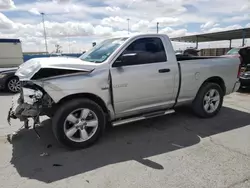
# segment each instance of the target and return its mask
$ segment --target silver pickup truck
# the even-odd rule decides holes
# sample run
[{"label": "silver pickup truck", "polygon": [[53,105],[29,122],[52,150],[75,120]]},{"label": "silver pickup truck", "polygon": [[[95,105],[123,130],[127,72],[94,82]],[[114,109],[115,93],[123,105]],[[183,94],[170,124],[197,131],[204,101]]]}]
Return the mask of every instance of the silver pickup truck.
[{"label": "silver pickup truck", "polygon": [[22,84],[22,89],[9,113],[9,119],[17,118],[24,122],[27,128],[29,118],[34,118],[34,127],[39,124],[39,117],[45,115],[52,117],[52,125],[54,134],[58,141],[65,146],[73,148],[84,148],[96,142],[108,124],[114,126],[172,113],[177,106],[190,104],[196,115],[205,118],[213,117],[220,111],[224,96],[237,90],[240,86],[239,79],[240,58],[228,58],[176,56],[168,36],[159,34],[147,34],[124,38],[114,38],[106,40],[93,48],[78,58],[68,58],[64,57],[32,59],[21,65],[16,73]]}]

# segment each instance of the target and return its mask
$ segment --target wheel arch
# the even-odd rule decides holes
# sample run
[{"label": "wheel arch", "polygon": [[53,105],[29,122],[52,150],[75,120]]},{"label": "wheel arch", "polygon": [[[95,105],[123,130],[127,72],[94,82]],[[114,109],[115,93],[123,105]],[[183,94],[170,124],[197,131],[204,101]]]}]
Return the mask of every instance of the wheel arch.
[{"label": "wheel arch", "polygon": [[203,87],[204,84],[209,83],[213,83],[218,84],[221,88],[223,92],[223,95],[227,94],[226,93],[226,88],[224,80],[220,77],[218,76],[214,76],[212,77],[211,77],[205,80],[200,87],[199,90]]},{"label": "wheel arch", "polygon": [[6,87],[9,81],[10,80],[14,78],[20,79],[17,77],[19,76],[17,76],[13,73],[9,74],[8,73],[6,80],[5,78],[5,83]]},{"label": "wheel arch", "polygon": [[102,108],[105,113],[109,114],[109,111],[104,101],[98,96],[94,94],[88,93],[79,93],[75,94],[72,94],[65,97],[59,100],[60,101],[56,104],[58,105],[59,105],[59,106],[68,101],[76,98],[86,98],[91,100],[95,102]]}]

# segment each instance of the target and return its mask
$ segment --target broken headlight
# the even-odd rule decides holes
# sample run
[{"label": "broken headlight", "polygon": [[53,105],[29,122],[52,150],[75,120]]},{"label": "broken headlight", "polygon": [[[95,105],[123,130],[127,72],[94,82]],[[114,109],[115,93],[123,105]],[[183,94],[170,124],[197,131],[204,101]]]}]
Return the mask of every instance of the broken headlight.
[{"label": "broken headlight", "polygon": [[24,88],[23,86],[23,98],[24,102],[32,105],[35,102],[43,97],[43,93],[41,91],[28,88]]},{"label": "broken headlight", "polygon": [[33,76],[33,74],[39,70],[40,68],[40,64],[38,62],[34,61],[28,61],[26,62],[20,66],[18,70],[16,71],[15,75],[19,77],[20,80],[24,79],[28,79]]}]

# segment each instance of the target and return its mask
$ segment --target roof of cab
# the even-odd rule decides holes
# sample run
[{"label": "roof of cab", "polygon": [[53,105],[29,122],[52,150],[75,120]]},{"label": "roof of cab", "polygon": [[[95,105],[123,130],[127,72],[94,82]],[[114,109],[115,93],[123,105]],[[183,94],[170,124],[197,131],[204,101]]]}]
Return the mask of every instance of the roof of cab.
[{"label": "roof of cab", "polygon": [[21,43],[20,39],[5,39],[7,38],[4,39],[0,38],[0,43]]}]

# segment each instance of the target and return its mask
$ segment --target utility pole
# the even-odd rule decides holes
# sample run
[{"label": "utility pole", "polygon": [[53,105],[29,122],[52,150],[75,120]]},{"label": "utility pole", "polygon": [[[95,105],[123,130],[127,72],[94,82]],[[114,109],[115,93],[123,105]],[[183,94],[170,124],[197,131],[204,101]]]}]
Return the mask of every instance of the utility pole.
[{"label": "utility pole", "polygon": [[130,32],[130,28],[129,27],[130,27],[129,23],[130,19],[128,17],[127,22],[128,20],[128,36]]},{"label": "utility pole", "polygon": [[157,22],[157,35],[159,31],[159,22]]},{"label": "utility pole", "polygon": [[42,19],[44,32],[44,37],[45,43],[46,53],[48,53],[48,49],[47,40],[46,30],[45,26],[44,17],[45,13],[41,12],[40,14],[42,15]]},{"label": "utility pole", "polygon": [[68,45],[68,53],[70,53],[70,43],[69,32],[67,28],[67,33]]}]

